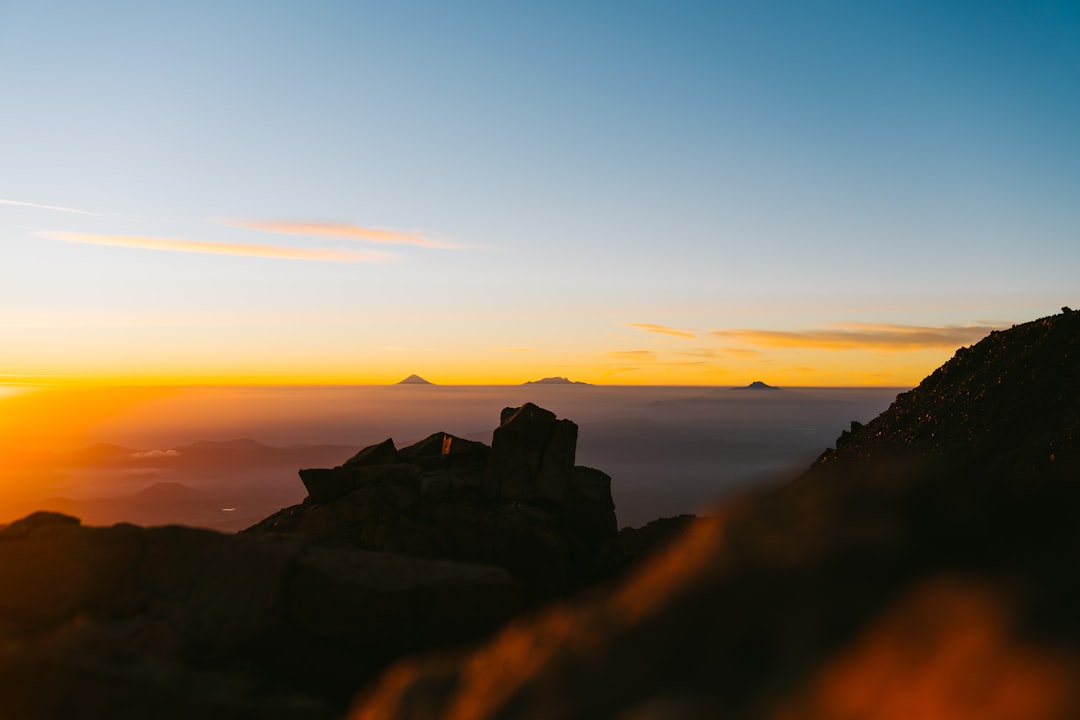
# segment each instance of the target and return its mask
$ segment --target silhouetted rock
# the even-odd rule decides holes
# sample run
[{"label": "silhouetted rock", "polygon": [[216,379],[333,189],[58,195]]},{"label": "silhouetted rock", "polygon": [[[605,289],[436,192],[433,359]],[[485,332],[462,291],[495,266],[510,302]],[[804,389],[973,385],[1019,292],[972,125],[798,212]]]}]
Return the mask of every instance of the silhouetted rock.
[{"label": "silhouetted rock", "polygon": [[522,583],[526,600],[533,603],[559,597],[606,576],[624,564],[616,545],[617,525],[608,476],[599,471],[574,465],[578,426],[532,404],[504,410],[491,447],[441,432],[392,454],[390,440],[359,452],[350,463],[331,469],[302,470],[300,474],[309,494],[305,502],[270,516],[246,532],[293,533],[318,543],[496,565],[505,569]]},{"label": "silhouetted rock", "polygon": [[482,443],[465,439],[443,432],[437,432],[401,451],[401,461],[419,465],[425,469],[456,468],[466,467],[479,470],[486,464],[490,448]]},{"label": "silhouetted rock", "polygon": [[486,470],[485,489],[492,496],[506,499],[529,501],[540,499],[560,503],[563,499],[574,468],[577,436],[577,425],[568,420],[556,420],[556,415],[529,402],[519,408],[505,408],[501,414],[501,424],[493,433],[492,450]]},{"label": "silhouetted rock", "polygon": [[80,525],[78,518],[62,513],[46,511],[37,511],[26,517],[0,527],[0,539],[19,537],[37,528],[53,525]]},{"label": "silhouetted rock", "polygon": [[383,442],[363,449],[343,463],[343,467],[392,464],[399,461],[399,454],[391,438]]},{"label": "silhouetted rock", "polygon": [[360,699],[351,717],[367,719],[453,716],[467,707],[470,718],[754,718],[1017,717],[1061,720],[1080,716],[1080,583],[1072,569],[1080,547],[1080,313],[1068,313],[999,332],[964,350],[872,422],[851,428],[844,441],[788,487],[741,498],[718,509],[718,518],[695,521],[688,531],[616,589],[514,623],[490,643],[467,656],[445,655],[404,661]]},{"label": "silhouetted rock", "polygon": [[280,537],[234,536],[183,527],[142,528],[131,525],[85,528],[76,519],[52,513],[37,513],[0,529],[0,715],[13,718],[105,718],[128,717],[183,718],[326,718],[336,716],[363,679],[403,653],[475,639],[497,627],[518,608],[518,584],[497,568],[319,547]]}]

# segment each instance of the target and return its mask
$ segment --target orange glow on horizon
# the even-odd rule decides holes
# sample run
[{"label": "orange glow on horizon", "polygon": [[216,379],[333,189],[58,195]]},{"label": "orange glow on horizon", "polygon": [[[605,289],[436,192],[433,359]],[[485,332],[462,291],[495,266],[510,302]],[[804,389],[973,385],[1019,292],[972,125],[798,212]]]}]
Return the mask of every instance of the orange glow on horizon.
[{"label": "orange glow on horizon", "polygon": [[18,460],[22,462],[34,452],[66,447],[78,447],[92,441],[94,429],[103,422],[127,412],[141,404],[177,392],[176,388],[150,385],[138,386],[126,386],[95,384],[73,384],[68,386],[26,387],[20,388],[21,392],[0,397],[0,451],[9,467]]},{"label": "orange glow on horizon", "polygon": [[268,367],[239,359],[213,367],[193,361],[189,367],[103,367],[101,362],[80,372],[63,372],[59,366],[52,373],[35,376],[31,381],[11,382],[11,386],[51,387],[146,386],[278,386],[391,385],[414,373],[437,385],[515,385],[555,376],[596,385],[657,386],[740,386],[758,379],[777,386],[825,387],[913,387],[952,356],[952,350],[937,349],[897,352],[857,349],[842,351],[794,349],[764,353],[740,355],[732,354],[704,360],[666,360],[670,356],[647,350],[615,351],[600,356],[600,362],[565,362],[538,357],[532,362],[479,365],[466,356],[393,360],[391,367],[362,368],[344,361],[293,369],[281,360]]}]

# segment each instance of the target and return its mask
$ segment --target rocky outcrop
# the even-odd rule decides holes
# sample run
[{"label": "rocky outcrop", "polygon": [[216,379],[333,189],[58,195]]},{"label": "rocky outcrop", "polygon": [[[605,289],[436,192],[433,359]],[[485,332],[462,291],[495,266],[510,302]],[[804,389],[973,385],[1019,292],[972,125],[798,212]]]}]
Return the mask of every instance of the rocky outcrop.
[{"label": "rocky outcrop", "polygon": [[76,518],[50,513],[38,513],[0,529],[0,716],[16,718],[218,717],[324,718],[338,716],[350,694],[370,675],[401,654],[477,639],[503,623],[518,608],[518,584],[497,568],[311,546],[295,538],[227,535],[184,527],[83,527]]},{"label": "rocky outcrop", "polygon": [[1052,720],[1080,717],[1080,585],[1072,571],[1080,547],[1080,320],[1080,313],[1067,313],[1002,331],[965,350],[870,424],[852,427],[843,442],[789,487],[740,499],[719,509],[716,519],[697,521],[672,546],[607,593],[518,621],[472,654],[432,656],[400,663],[358,700],[351,718],[715,718],[1024,718]]},{"label": "rocky outcrop", "polygon": [[522,583],[527,602],[534,603],[559,597],[606,576],[621,563],[616,542],[617,524],[609,477],[596,469],[575,466],[577,425],[535,405],[504,409],[491,446],[440,432],[398,451],[391,440],[363,449],[340,467],[299,471],[309,495],[302,504],[284,509],[245,532],[253,534],[270,533],[298,535],[317,543],[495,565],[505,569]]},{"label": "rocky outcrop", "polygon": [[492,449],[485,475],[485,490],[490,496],[509,500],[562,502],[573,478],[578,426],[569,420],[558,420],[555,414],[529,403],[519,408],[506,408],[502,411],[500,425],[493,433]]}]

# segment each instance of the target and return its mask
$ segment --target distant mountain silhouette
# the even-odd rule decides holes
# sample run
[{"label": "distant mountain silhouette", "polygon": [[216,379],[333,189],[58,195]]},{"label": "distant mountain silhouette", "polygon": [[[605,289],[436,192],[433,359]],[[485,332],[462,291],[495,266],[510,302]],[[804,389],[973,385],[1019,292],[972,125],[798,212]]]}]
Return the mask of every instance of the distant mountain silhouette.
[{"label": "distant mountain silhouette", "polygon": [[252,452],[270,449],[270,447],[256,440],[248,438],[238,438],[224,441],[198,441],[177,449],[178,452],[190,453],[201,452],[205,453],[226,452]]},{"label": "distant mountain silhouette", "polygon": [[522,384],[524,385],[590,385],[590,383],[569,380],[568,378],[556,376],[557,377],[548,377],[533,381],[528,381]]},{"label": "distant mountain silhouette", "polygon": [[778,390],[779,388],[767,384],[761,381],[754,381],[748,385],[749,386],[734,388],[736,390]]},{"label": "distant mountain silhouette", "polygon": [[106,464],[129,458],[133,451],[127,448],[118,445],[106,443],[99,443],[72,452],[69,456],[72,461],[82,464]]},{"label": "distant mountain silhouette", "polygon": [[158,481],[124,498],[130,501],[155,502],[189,502],[199,499],[203,494],[181,483],[165,481]]},{"label": "distant mountain silhouette", "polygon": [[402,385],[432,385],[435,384],[415,374],[412,374],[395,384]]}]

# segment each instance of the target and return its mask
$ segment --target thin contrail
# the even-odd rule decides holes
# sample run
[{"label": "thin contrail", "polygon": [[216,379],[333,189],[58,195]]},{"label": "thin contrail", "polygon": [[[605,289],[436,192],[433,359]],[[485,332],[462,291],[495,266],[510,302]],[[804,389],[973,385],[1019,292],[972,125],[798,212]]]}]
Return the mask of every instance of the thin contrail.
[{"label": "thin contrail", "polygon": [[7,199],[0,199],[0,205],[24,207],[83,215],[99,217],[103,217],[104,214],[60,206],[49,205],[19,201]]}]

